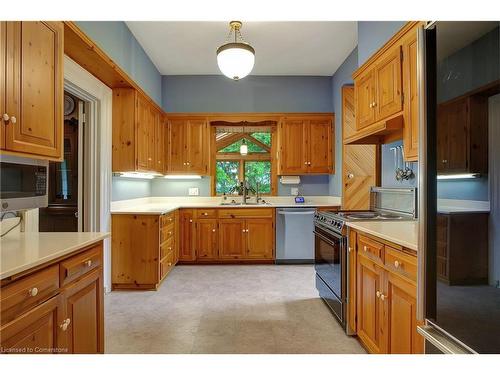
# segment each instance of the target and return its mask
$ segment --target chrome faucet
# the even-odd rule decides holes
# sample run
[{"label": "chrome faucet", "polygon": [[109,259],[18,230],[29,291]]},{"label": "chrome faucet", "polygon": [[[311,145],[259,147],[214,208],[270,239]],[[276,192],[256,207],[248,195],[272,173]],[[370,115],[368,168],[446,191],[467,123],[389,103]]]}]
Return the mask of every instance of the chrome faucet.
[{"label": "chrome faucet", "polygon": [[260,195],[260,184],[257,180],[256,185],[256,202],[257,204],[260,203],[261,199],[262,199]]},{"label": "chrome faucet", "polygon": [[243,204],[247,204],[247,199],[249,198],[248,193],[248,189],[249,189],[248,185],[248,181],[245,180],[243,183],[242,187],[243,193]]}]

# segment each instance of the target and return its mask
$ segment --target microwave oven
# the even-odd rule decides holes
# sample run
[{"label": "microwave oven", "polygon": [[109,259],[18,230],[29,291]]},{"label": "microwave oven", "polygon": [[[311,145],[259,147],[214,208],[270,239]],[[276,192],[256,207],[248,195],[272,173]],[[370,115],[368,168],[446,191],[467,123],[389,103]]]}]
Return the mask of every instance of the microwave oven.
[{"label": "microwave oven", "polygon": [[40,160],[8,155],[0,155],[0,212],[24,210],[48,206],[48,178],[49,162],[45,160]]}]

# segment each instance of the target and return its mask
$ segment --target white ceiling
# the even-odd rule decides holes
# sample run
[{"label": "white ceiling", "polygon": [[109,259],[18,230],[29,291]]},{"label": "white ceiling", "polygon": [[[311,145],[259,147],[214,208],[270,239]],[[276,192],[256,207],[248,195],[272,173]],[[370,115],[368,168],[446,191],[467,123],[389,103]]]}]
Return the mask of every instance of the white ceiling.
[{"label": "white ceiling", "polygon": [[[330,76],[334,73],[357,44],[357,22],[336,21],[334,22],[244,22],[241,31],[243,38],[253,46],[256,52],[255,65],[251,75],[301,75]],[[172,22],[128,21],[127,25],[162,75],[188,75],[221,74],[216,64],[216,49],[225,42],[229,29],[228,22]]]}]

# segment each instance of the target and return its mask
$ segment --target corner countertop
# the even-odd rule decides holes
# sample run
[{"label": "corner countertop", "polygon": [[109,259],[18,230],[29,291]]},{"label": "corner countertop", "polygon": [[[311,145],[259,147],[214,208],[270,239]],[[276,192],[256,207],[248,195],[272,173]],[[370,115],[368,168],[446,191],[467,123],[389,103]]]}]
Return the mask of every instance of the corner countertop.
[{"label": "corner countertop", "polygon": [[352,228],[372,235],[418,252],[418,221],[354,221],[352,222],[346,222],[347,226]]},{"label": "corner countertop", "polygon": [[[181,208],[253,208],[257,207],[264,208],[289,208],[312,207],[340,207],[341,201],[340,197],[326,196],[306,196],[304,204],[295,204],[293,195],[283,197],[262,197],[269,203],[265,205],[221,205],[222,201],[222,197],[158,197],[134,199],[125,201],[112,202],[111,209],[111,214],[140,214],[161,215],[175,210]],[[234,199],[242,200],[238,197]],[[233,199],[232,197],[227,200]]]},{"label": "corner countertop", "polygon": [[91,245],[109,237],[110,233],[100,232],[41,232],[39,233],[33,232],[10,233],[0,240],[0,280],[4,279],[69,254],[84,247]]}]

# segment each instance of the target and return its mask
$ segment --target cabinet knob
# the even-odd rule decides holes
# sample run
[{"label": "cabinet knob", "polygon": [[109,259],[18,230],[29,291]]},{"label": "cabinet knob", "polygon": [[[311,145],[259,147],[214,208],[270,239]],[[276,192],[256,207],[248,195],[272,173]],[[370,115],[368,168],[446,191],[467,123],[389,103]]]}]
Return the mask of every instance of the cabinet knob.
[{"label": "cabinet knob", "polygon": [[395,262],[394,260],[394,267],[396,268],[400,268],[398,267],[402,266],[402,262],[401,264],[400,262],[396,260]]},{"label": "cabinet knob", "polygon": [[170,217],[169,220],[171,222],[174,220]]},{"label": "cabinet knob", "polygon": [[373,108],[373,106],[371,102],[369,105],[369,108]]},{"label": "cabinet knob", "polygon": [[303,163],[306,165],[309,163],[307,161]]},{"label": "cabinet knob", "polygon": [[172,247],[168,247],[169,252],[171,249],[172,251]]},{"label": "cabinet knob", "polygon": [[29,293],[29,295],[33,297],[37,295],[38,293],[38,288],[34,287],[35,288],[30,289],[28,293]]},{"label": "cabinet knob", "polygon": [[64,331],[66,331],[71,322],[72,321],[68,318],[63,321],[63,322],[60,326],[60,328]]},{"label": "cabinet knob", "polygon": [[10,116],[6,113],[5,112],[2,116],[2,118],[4,122],[8,122],[10,120]]},{"label": "cabinet knob", "polygon": [[448,161],[449,160],[443,159],[442,162],[444,164],[446,164]]},{"label": "cabinet knob", "polygon": [[191,219],[188,221],[191,223],[194,221]]},{"label": "cabinet knob", "polygon": [[169,236],[173,234],[172,233],[170,230],[168,233]]},{"label": "cabinet knob", "polygon": [[380,291],[376,291],[376,297],[379,298],[381,297],[381,295]]},{"label": "cabinet knob", "polygon": [[380,294],[380,299],[383,301],[387,298],[384,294]]},{"label": "cabinet knob", "polygon": [[215,227],[213,230],[212,228],[212,232],[216,232],[216,231]]},{"label": "cabinet knob", "polygon": [[366,253],[368,250],[367,246],[364,246],[363,249]]},{"label": "cabinet knob", "polygon": [[190,164],[190,162],[188,162],[185,164],[189,166]]},{"label": "cabinet knob", "polygon": [[10,121],[13,125],[14,124],[18,121],[17,120],[15,116],[11,116]]},{"label": "cabinet knob", "polygon": [[312,164],[309,160],[308,165],[310,166]]},{"label": "cabinet knob", "polygon": [[202,215],[204,216],[208,216],[208,213],[207,212],[203,212]]},{"label": "cabinet knob", "polygon": [[247,231],[244,229],[241,231],[244,233]]},{"label": "cabinet knob", "polygon": [[372,107],[376,107],[377,104],[375,103],[377,102],[373,102],[372,105]]},{"label": "cabinet knob", "polygon": [[186,166],[186,163],[184,161],[183,165]]},{"label": "cabinet knob", "polygon": [[170,262],[168,262],[168,266],[171,266],[173,264]]},{"label": "cabinet knob", "polygon": [[349,246],[348,248],[348,252],[352,252],[352,248]]},{"label": "cabinet knob", "polygon": [[152,159],[153,158],[148,158],[148,161],[151,161]]},{"label": "cabinet knob", "polygon": [[88,260],[84,262],[84,265],[88,267],[90,267],[92,264],[92,260]]}]

